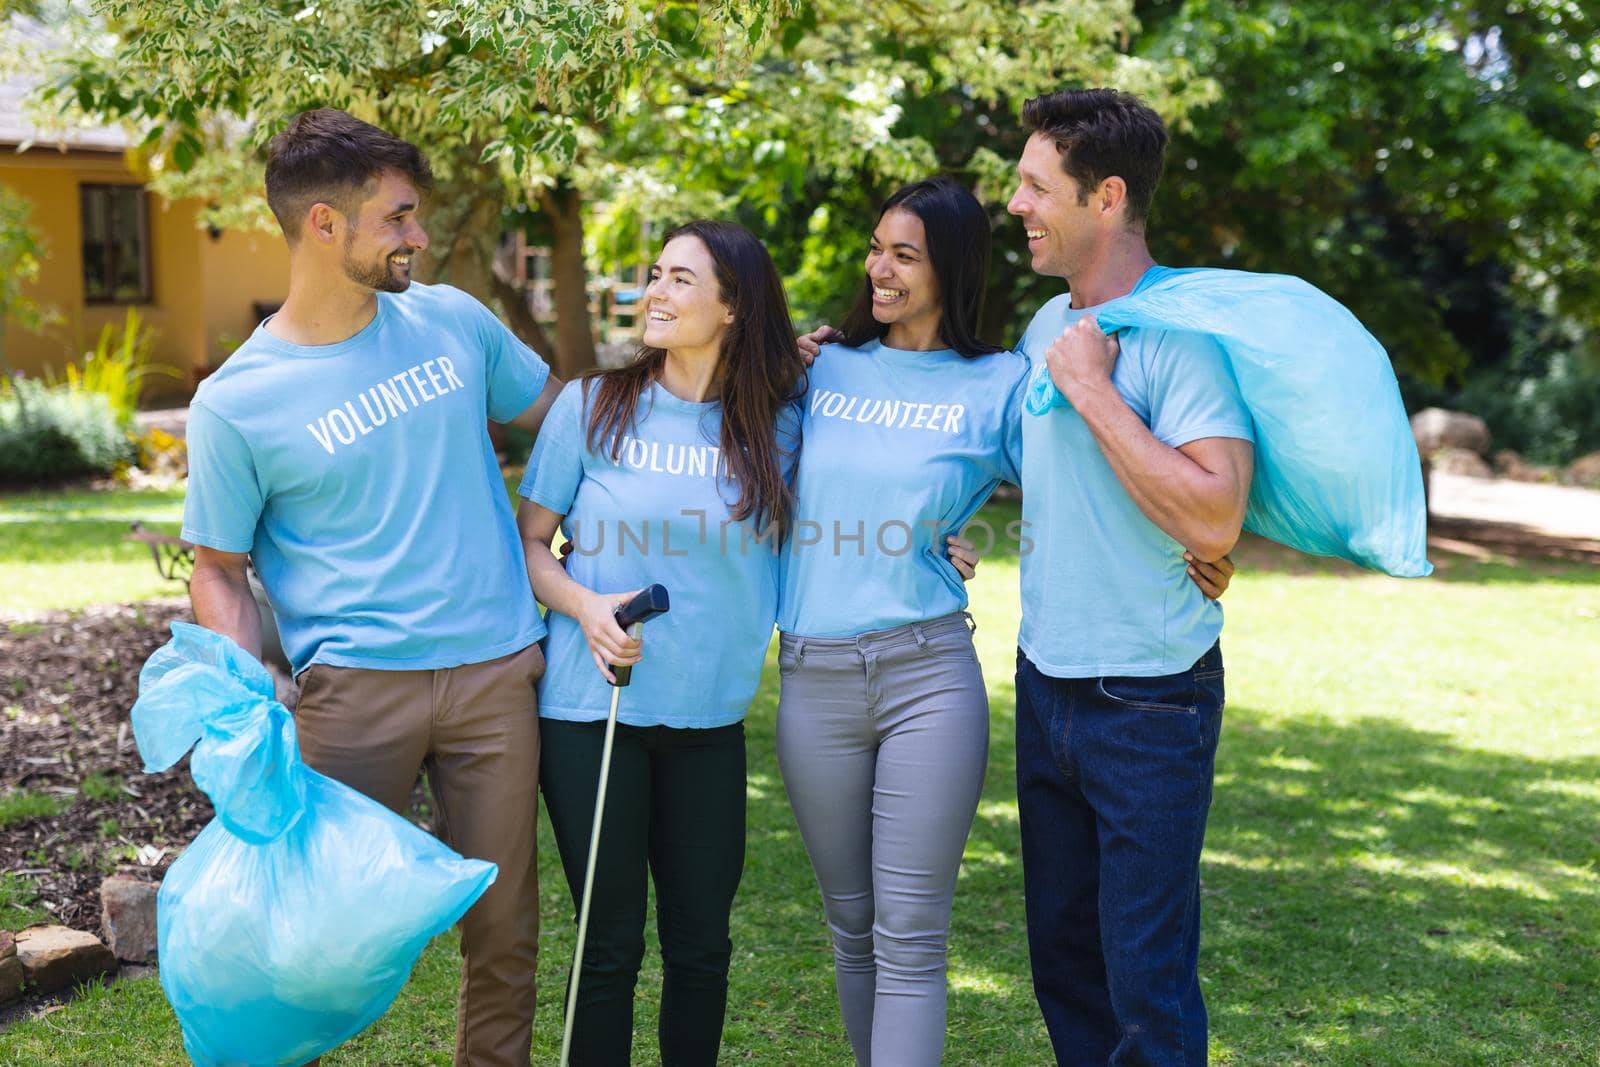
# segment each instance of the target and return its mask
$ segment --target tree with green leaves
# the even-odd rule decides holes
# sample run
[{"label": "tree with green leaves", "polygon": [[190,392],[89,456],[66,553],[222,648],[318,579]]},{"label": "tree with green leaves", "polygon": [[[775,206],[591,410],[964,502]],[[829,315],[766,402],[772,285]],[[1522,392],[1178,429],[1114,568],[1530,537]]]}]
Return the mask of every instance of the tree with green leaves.
[{"label": "tree with green leaves", "polygon": [[523,297],[491,269],[508,208],[534,206],[558,227],[572,208],[562,166],[577,154],[580,130],[602,124],[630,101],[637,88],[693,54],[733,68],[746,61],[791,0],[664,0],[650,4],[617,0],[486,0],[482,3],[429,5],[408,0],[340,0],[324,4],[263,0],[97,0],[90,21],[68,9],[59,22],[70,36],[49,95],[54,102],[106,120],[128,121],[147,130],[142,149],[161,176],[156,187],[168,193],[207,196],[231,223],[251,212],[260,218],[259,149],[288,118],[307,107],[337,106],[425,147],[440,179],[429,207],[436,242],[430,253],[429,275],[498,302],[514,328],[569,375],[594,363],[582,289],[582,257],[558,258],[557,269],[579,274],[558,299],[559,337],[552,343],[529,312]]},{"label": "tree with green leaves", "polygon": [[[240,167],[230,144],[255,149],[289,114],[312,105],[338,105],[426,146],[442,175],[430,211],[432,276],[497,299],[514,328],[570,375],[594,361],[587,305],[586,247],[602,268],[634,261],[649,226],[695,215],[738,215],[806,258],[794,275],[803,309],[834,303],[874,201],[899,182],[947,169],[994,184],[1015,158],[1005,139],[1023,97],[1068,83],[1110,83],[1138,91],[1173,119],[1211,95],[1183,60],[1129,56],[1133,22],[1129,0],[888,0],[866,7],[841,0],[720,0],[716,3],[519,0],[431,8],[388,0],[353,0],[326,6],[249,0],[221,7],[199,1],[101,0],[95,8],[117,34],[111,49],[72,49],[56,97],[94,114],[148,125],[147,152],[168,167],[156,186],[174,195],[201,193],[225,212],[259,208],[257,165]],[[557,337],[547,339],[519,294],[491,269],[494,248],[505,225],[524,226],[552,249]]]},{"label": "tree with green leaves", "polygon": [[1363,0],[1142,0],[1135,7],[1146,28],[1134,50],[1151,59],[1182,58],[1218,84],[1222,93],[1174,137],[1153,234],[1171,260],[1302,274],[1346,303],[1385,341],[1401,370],[1417,380],[1438,381],[1494,356],[1488,347],[1511,348],[1518,309],[1559,316],[1591,331],[1600,326],[1600,165],[1600,23],[1592,6],[1563,0],[1368,3]]},{"label": "tree with green leaves", "polygon": [[[864,243],[878,203],[899,184],[945,171],[983,189],[1000,223],[1022,137],[1017,116],[1024,98],[1072,84],[1110,84],[1139,93],[1173,122],[1211,98],[1215,89],[1182,59],[1145,59],[1128,53],[1137,24],[1125,0],[892,0],[865,6],[841,0],[813,0],[782,23],[753,61],[729,79],[690,66],[643,87],[644,107],[630,111],[596,140],[589,185],[605,191],[605,209],[594,214],[591,225],[601,255],[622,258],[639,245],[641,223],[695,213],[735,215],[759,231],[789,275],[790,297],[804,322],[837,310],[858,286]],[[1012,308],[1042,294],[1042,284],[1020,259],[997,270],[990,334],[1015,337]]]}]

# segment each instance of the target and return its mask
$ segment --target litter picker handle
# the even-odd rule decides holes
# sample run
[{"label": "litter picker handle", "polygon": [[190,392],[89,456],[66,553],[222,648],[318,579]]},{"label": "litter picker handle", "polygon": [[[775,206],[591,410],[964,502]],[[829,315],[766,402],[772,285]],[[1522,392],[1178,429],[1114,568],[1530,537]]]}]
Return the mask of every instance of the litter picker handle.
[{"label": "litter picker handle", "polygon": [[666,613],[669,609],[668,591],[661,584],[653,584],[639,593],[631,600],[617,609],[615,613],[615,620],[622,629],[627,630],[634,625],[642,623],[657,615]]},{"label": "litter picker handle", "polygon": [[[570,974],[560,1062],[561,1067],[569,1067],[574,1022],[576,1018],[580,979],[592,901],[592,893],[610,772],[621,688],[630,684],[631,667],[613,667],[615,679],[605,728],[589,847],[578,916],[577,933],[572,968]],[[633,636],[637,636],[644,622],[669,610],[668,592],[663,585],[653,584],[614,612],[615,621]]]},{"label": "litter picker handle", "polygon": [[[619,627],[637,637],[637,629],[650,619],[667,612],[670,607],[668,592],[662,584],[653,584],[616,610],[614,617]],[[613,666],[613,673],[616,679],[615,686],[622,687],[629,685],[631,680],[631,666]]]}]

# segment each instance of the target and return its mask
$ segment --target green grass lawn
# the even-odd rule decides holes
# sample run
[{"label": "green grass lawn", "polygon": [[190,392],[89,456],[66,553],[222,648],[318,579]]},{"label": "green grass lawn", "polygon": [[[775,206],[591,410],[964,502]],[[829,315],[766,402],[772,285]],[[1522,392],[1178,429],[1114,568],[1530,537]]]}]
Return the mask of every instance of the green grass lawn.
[{"label": "green grass lawn", "polygon": [[[1212,1060],[1222,1065],[1600,1065],[1600,612],[1600,568],[1443,557],[1437,578],[1402,583],[1248,541],[1237,553],[1241,569],[1226,599],[1230,694],[1204,865],[1205,935],[1200,968],[1213,1020]],[[965,1065],[1044,1064],[1051,1056],[1028,982],[1013,783],[1012,670],[1018,609],[1016,560],[998,549],[982,565],[972,605],[992,702],[992,764],[955,902],[947,1063]],[[735,912],[735,957],[723,1062],[832,1065],[850,1062],[833,997],[829,952],[816,891],[772,755],[777,676],[772,663],[750,718],[750,835],[747,871]],[[183,1063],[179,1033],[153,978],[94,991],[64,1010],[0,1034],[1,1064]],[[328,1066],[449,1063],[457,970],[452,937],[432,946],[391,1012],[360,1039],[323,1059]],[[562,983],[571,953],[571,911],[548,832],[541,836],[543,933],[535,1062],[553,1062],[558,1052]],[[660,964],[648,961],[637,1004],[636,1063],[658,1062],[654,1034]],[[1015,506],[993,505],[990,520],[1002,530]]]},{"label": "green grass lawn", "polygon": [[158,573],[146,545],[122,540],[133,521],[143,521],[151,531],[176,535],[181,523],[182,489],[102,492],[79,490],[61,493],[0,494],[0,611],[9,615],[110,603],[124,603],[185,594],[183,583],[164,580]]}]

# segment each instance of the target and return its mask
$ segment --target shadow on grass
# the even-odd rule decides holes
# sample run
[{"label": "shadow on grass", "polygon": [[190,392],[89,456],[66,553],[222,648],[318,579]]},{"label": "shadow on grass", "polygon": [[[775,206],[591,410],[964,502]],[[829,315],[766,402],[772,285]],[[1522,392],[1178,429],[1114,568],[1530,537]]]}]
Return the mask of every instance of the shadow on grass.
[{"label": "shadow on grass", "polygon": [[[1466,543],[1460,547],[1471,551],[1455,551],[1430,543],[1428,558],[1435,568],[1430,578],[1395,581],[1437,581],[1449,583],[1494,584],[1526,584],[1556,582],[1600,586],[1600,567],[1590,562],[1538,556],[1514,557]],[[1246,532],[1231,555],[1240,571],[1247,574],[1267,573],[1357,578],[1380,576],[1342,560],[1308,555]]]},{"label": "shadow on grass", "polygon": [[73,487],[55,490],[0,491],[0,515],[53,515],[148,509],[169,509],[182,504],[184,497],[183,489],[130,489],[118,487],[99,489]]},{"label": "shadow on grass", "polygon": [[[1228,710],[1203,869],[1206,922],[1200,969],[1212,1015],[1213,1063],[1431,1066],[1595,1064],[1600,1051],[1600,810],[1600,755],[1546,760],[1474,749],[1447,735],[1380,718],[1277,717],[1245,706]],[[833,992],[831,958],[816,888],[777,771],[772,739],[777,680],[770,663],[749,722],[749,834],[746,874],[734,911],[734,958],[723,1059],[727,1062],[830,1065],[850,1062]],[[1051,1062],[1050,1049],[1030,991],[1015,817],[1012,684],[990,657],[991,756],[983,800],[970,838],[955,904],[946,1064],[997,1067]],[[444,1061],[453,1024],[454,943],[446,937],[431,952],[388,1019],[328,1063],[393,1065]],[[572,909],[546,828],[541,834],[544,883],[540,1005],[535,1062],[550,1062],[560,1042],[560,992],[570,956]],[[143,989],[149,1016],[116,1028],[140,1043],[122,1062],[161,1062],[150,1049],[176,1037],[155,989]],[[636,1009],[636,1063],[655,1062],[654,1024],[660,993],[653,931]],[[91,1046],[41,1022],[26,1027],[36,1063],[100,1062],[77,1051]],[[66,1018],[78,1031],[112,1023],[73,1008]]]},{"label": "shadow on grass", "polygon": [[169,518],[182,505],[183,493],[177,490],[74,491],[55,493],[38,491],[21,494],[0,494],[0,563],[71,563],[89,560],[133,560],[150,558],[147,546],[123,540],[134,520],[145,520],[149,530],[176,535],[181,523]]},{"label": "shadow on grass", "polygon": [[[1212,1016],[1213,1062],[1232,1064],[1532,1064],[1597,1062],[1600,1038],[1591,1024],[1600,1011],[1600,757],[1542,760],[1463,747],[1452,738],[1385,719],[1271,718],[1249,709],[1228,710],[1203,869],[1205,922],[1201,971]],[[992,684],[996,731],[985,799],[968,845],[953,925],[949,1063],[1038,1063],[1050,1057],[1029,986],[1014,805],[1009,693]]]},{"label": "shadow on grass", "polygon": [[1450,738],[1376,717],[1341,723],[1317,716],[1271,721],[1251,711],[1229,709],[1204,864],[1207,917],[1203,961],[1216,1036],[1244,1062],[1432,1063],[1442,1064],[1592,1062],[1598,1046],[1592,1020],[1600,1017],[1600,787],[1600,757],[1541,760],[1462,747]]}]

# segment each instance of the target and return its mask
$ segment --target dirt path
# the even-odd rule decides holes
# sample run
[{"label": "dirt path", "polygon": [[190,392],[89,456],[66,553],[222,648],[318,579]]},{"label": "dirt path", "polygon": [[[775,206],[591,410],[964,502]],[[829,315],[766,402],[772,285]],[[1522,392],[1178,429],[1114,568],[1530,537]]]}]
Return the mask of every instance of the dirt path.
[{"label": "dirt path", "polygon": [[1430,547],[1484,559],[1495,553],[1520,557],[1557,557],[1600,565],[1600,491],[1577,488],[1435,473],[1432,478],[1429,529]]},{"label": "dirt path", "polygon": [[1550,536],[1600,541],[1600,490],[1454,475],[1436,472],[1431,479],[1431,512],[1442,518],[1517,525]]}]

